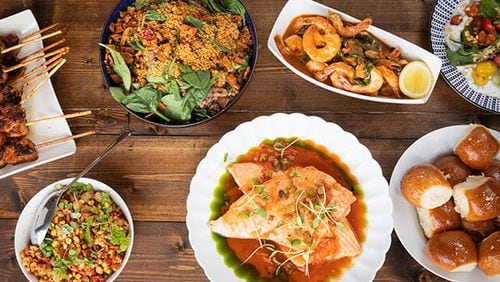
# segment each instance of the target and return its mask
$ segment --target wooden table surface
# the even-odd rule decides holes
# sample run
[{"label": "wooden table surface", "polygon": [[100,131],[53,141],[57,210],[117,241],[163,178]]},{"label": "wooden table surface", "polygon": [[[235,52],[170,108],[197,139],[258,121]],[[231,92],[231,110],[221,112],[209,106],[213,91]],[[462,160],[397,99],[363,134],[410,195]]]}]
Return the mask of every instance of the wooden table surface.
[{"label": "wooden table surface", "polygon": [[[190,182],[198,163],[205,155],[207,151],[224,133],[253,118],[278,112],[299,112],[309,115],[315,115],[337,124],[356,135],[371,151],[382,167],[387,180],[400,155],[416,139],[428,132],[446,126],[478,122],[498,130],[500,126],[500,117],[475,107],[460,97],[440,78],[431,99],[424,105],[396,105],[367,102],[333,94],[306,82],[289,71],[271,55],[266,46],[268,36],[285,0],[248,0],[244,2],[254,21],[258,34],[258,61],[254,76],[242,98],[227,112],[214,121],[192,128],[169,130],[150,126],[127,114],[108,94],[101,77],[97,44],[105,21],[118,1],[84,0],[75,1],[65,0],[0,0],[0,19],[28,8],[32,10],[42,27],[58,21],[67,27],[66,37],[72,49],[68,57],[68,62],[52,81],[64,112],[70,112],[91,109],[94,115],[69,121],[74,134],[96,128],[99,134],[77,141],[77,154],[16,175],[0,181],[0,281],[20,281],[24,279],[15,258],[14,247],[14,231],[17,219],[25,204],[43,187],[60,179],[75,176],[111,142],[121,130],[128,127],[135,130],[135,134],[87,175],[115,188],[127,203],[133,215],[136,235],[132,255],[119,281],[205,281],[206,277],[195,259],[189,243],[185,221],[186,211],[185,204]],[[435,0],[371,0],[337,1],[319,1],[359,18],[370,16],[378,26],[429,50],[428,23]],[[411,258],[393,233],[393,241],[384,265],[377,274],[376,281],[441,281]]]}]

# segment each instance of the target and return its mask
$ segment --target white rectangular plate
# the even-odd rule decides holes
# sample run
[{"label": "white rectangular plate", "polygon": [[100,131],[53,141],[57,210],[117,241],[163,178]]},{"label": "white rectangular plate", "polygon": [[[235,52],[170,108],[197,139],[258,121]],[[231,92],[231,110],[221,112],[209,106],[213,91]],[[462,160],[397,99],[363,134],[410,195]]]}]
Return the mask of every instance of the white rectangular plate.
[{"label": "white rectangular plate", "polygon": [[[50,80],[48,80],[24,105],[26,112],[28,121],[49,117],[62,115],[63,113],[58,101]],[[38,150],[39,156],[37,161],[14,166],[8,165],[0,170],[0,179],[7,177],[14,174],[76,153],[75,141],[69,141],[63,143],[44,148]],[[30,126],[30,132],[28,136],[35,144],[37,144],[73,135],[66,120],[57,120]],[[26,10],[22,12],[0,20],[0,34],[14,33],[18,36],[26,35],[39,30],[38,24],[31,10]],[[22,48],[18,56],[22,57],[44,47],[42,42],[38,42]],[[43,60],[28,66],[26,72],[43,63]],[[28,88],[24,90],[24,94],[28,93],[30,89]]]},{"label": "white rectangular plate", "polygon": [[342,90],[318,81],[300,71],[287,62],[278,49],[274,39],[276,35],[283,35],[293,19],[301,15],[316,15],[327,16],[330,10],[340,15],[344,21],[356,24],[359,20],[346,14],[318,3],[311,0],[289,0],[282,10],[275,23],[268,39],[268,48],[276,58],[282,62],[285,66],[297,75],[315,85],[329,91],[354,98],[376,102],[403,104],[425,104],[430,97],[439,76],[442,63],[440,59],[426,50],[414,44],[372,25],[366,30],[370,33],[389,46],[400,50],[403,58],[413,61],[419,60],[425,62],[429,67],[433,75],[432,88],[430,94],[423,98],[417,99],[400,99],[381,97],[377,97],[364,95]]}]

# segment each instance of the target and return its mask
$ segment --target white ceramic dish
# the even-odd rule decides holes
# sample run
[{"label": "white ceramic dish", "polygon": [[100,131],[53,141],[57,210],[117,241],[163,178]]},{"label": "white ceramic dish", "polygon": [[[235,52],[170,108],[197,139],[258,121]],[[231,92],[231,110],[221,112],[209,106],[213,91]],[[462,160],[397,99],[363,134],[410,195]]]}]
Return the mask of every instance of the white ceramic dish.
[{"label": "white ceramic dish", "polygon": [[[300,137],[305,140],[312,140],[317,144],[325,146],[330,152],[334,153],[349,167],[352,174],[357,177],[364,193],[367,207],[367,218],[366,241],[362,244],[363,252],[354,262],[354,266],[344,274],[342,281],[370,281],[374,278],[377,271],[382,265],[391,242],[392,222],[392,204],[388,194],[388,186],[378,163],[373,159],[369,150],[359,142],[355,136],[343,130],[337,125],[316,117],[310,117],[300,114],[276,114],[269,116],[263,116],[242,124],[232,131],[225,134],[218,143],[211,147],[206,156],[200,163],[192,180],[187,201],[187,225],[189,232],[189,239],[197,260],[211,281],[241,281],[224,262],[223,256],[217,252],[215,242],[212,238],[208,223],[211,213],[210,206],[214,198],[213,192],[219,181],[220,176],[225,173],[227,165],[240,155],[246,153],[249,149],[258,145],[266,138],[273,139],[280,137]],[[227,152],[229,158],[228,162],[224,162],[224,157]]]},{"label": "white ceramic dish", "polygon": [[[425,135],[412,144],[402,155],[396,165],[391,177],[390,184],[390,194],[396,211],[393,215],[394,221],[394,227],[400,241],[413,258],[428,270],[441,277],[453,281],[499,281],[487,276],[478,268],[468,273],[454,273],[445,271],[437,268],[427,256],[425,251],[427,240],[419,223],[416,209],[405,199],[400,190],[400,181],[408,169],[415,165],[425,163],[432,163],[440,157],[446,155],[453,154],[453,149],[458,142],[466,132],[468,125],[460,125],[456,126],[450,126],[433,131]],[[500,138],[500,132],[489,129],[498,138]]]},{"label": "white ceramic dish", "polygon": [[[26,270],[22,264],[22,259],[20,255],[24,248],[30,244],[30,229],[33,224],[34,217],[37,209],[45,197],[47,197],[54,189],[56,184],[69,184],[74,178],[69,178],[55,182],[45,187],[32,198],[24,208],[18,220],[15,231],[14,244],[17,262],[26,278],[32,282],[37,281],[35,277]],[[81,178],[78,182],[90,184],[93,186],[94,190],[99,191],[109,192],[111,198],[122,211],[129,224],[130,244],[125,254],[121,267],[114,273],[110,277],[107,281],[110,282],[115,280],[123,270],[131,254],[134,240],[134,229],[132,217],[126,204],[119,194],[106,184],[96,180],[88,178]]]},{"label": "white ceramic dish", "polygon": [[[400,99],[368,96],[347,91],[336,88],[318,81],[300,71],[287,62],[284,57],[280,53],[274,40],[275,36],[284,34],[291,21],[298,16],[311,14],[318,15],[327,16],[330,11],[340,14],[343,20],[354,23],[360,22],[359,20],[341,12],[311,0],[289,0],[284,7],[279,15],[269,36],[268,43],[268,47],[274,56],[279,60],[289,69],[297,75],[313,84],[331,92],[359,99],[376,102],[402,104],[422,104],[426,103],[432,93],[423,98],[417,99]],[[414,44],[372,25],[366,30],[390,47],[398,48],[401,52],[402,56],[410,61],[419,60],[425,62],[429,67],[433,75],[432,88],[433,90],[438,78],[442,63],[439,58],[426,50]]]},{"label": "white ceramic dish", "polygon": [[[48,80],[26,103],[24,106],[27,116],[27,120],[35,120],[43,118],[62,115],[63,113],[58,101],[50,80]],[[8,165],[0,170],[0,179],[4,178],[19,172],[71,155],[76,152],[75,141],[69,141],[63,143],[44,148],[38,150],[39,156],[37,161],[14,166]],[[28,136],[35,144],[41,143],[73,135],[72,134],[68,124],[65,120],[57,120],[30,126],[30,132]],[[30,10],[26,10],[17,14],[0,20],[0,34],[14,33],[19,36],[27,35],[40,29],[34,16]],[[21,49],[19,56],[21,57],[43,48],[42,42],[37,42]],[[43,63],[43,60],[27,66],[28,71]],[[28,93],[30,88],[24,89],[24,94]]]}]

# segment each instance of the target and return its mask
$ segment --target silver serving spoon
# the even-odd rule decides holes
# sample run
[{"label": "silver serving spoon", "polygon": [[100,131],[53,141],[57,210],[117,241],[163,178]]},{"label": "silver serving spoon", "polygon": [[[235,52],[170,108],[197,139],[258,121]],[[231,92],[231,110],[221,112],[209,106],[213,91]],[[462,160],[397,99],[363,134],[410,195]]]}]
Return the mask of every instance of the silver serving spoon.
[{"label": "silver serving spoon", "polygon": [[54,214],[56,208],[60,199],[65,192],[75,183],[96,165],[118,145],[128,137],[131,135],[132,131],[126,128],[121,134],[112,144],[108,147],[90,164],[76,177],[68,184],[62,188],[54,191],[48,196],[44,200],[40,205],[37,210],[34,222],[30,232],[30,239],[32,244],[39,245],[43,242]]}]

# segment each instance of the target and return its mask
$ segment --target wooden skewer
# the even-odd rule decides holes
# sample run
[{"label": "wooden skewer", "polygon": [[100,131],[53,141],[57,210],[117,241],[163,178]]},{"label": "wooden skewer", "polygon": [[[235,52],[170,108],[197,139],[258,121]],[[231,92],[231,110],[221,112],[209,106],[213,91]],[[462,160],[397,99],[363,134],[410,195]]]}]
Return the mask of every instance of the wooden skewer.
[{"label": "wooden skewer", "polygon": [[58,30],[58,31],[52,33],[24,42],[21,43],[5,49],[1,51],[1,54],[3,54],[19,49],[23,47],[34,43],[40,41],[53,37],[57,35],[62,34],[62,30]]},{"label": "wooden skewer", "polygon": [[36,76],[29,80],[24,83],[19,89],[24,89],[22,88],[26,87],[37,80],[42,76],[45,74],[46,74],[52,69],[62,62],[64,60],[61,58],[60,57],[57,61],[53,62],[49,65],[48,65],[46,69],[36,75]]},{"label": "wooden skewer", "polygon": [[42,29],[27,35],[20,38],[21,41],[25,40],[34,36],[38,34],[40,34],[44,32],[52,29],[60,25],[58,24],[60,23],[56,23]]},{"label": "wooden skewer", "polygon": [[28,122],[27,121],[26,126],[36,125],[37,124],[50,121],[61,119],[67,119],[79,117],[91,114],[93,113],[90,111],[81,111],[83,112],[78,112],[64,115],[52,117],[45,118]]},{"label": "wooden skewer", "polygon": [[62,61],[50,71],[48,75],[33,88],[25,97],[21,100],[20,105],[23,105],[31,96],[37,92],[40,87],[56,73],[59,68],[60,68],[65,64],[67,60],[66,59],[62,59]]},{"label": "wooden skewer", "polygon": [[65,42],[66,41],[64,38],[60,40],[47,46],[32,53],[27,55],[19,60],[21,62],[35,55],[40,54],[57,46]]},{"label": "wooden skewer", "polygon": [[68,53],[70,48],[68,47],[64,47],[59,49],[43,55],[38,56],[29,60],[27,60],[18,64],[5,69],[4,68],[4,72],[9,72],[17,69],[35,62],[40,60],[46,58],[59,54],[63,54],[63,55]]},{"label": "wooden skewer", "polygon": [[[12,82],[13,85],[18,83],[31,76],[37,72],[41,69],[48,66],[62,57],[62,54],[57,54],[57,55],[51,58],[42,64],[33,69],[26,73],[24,75],[17,79]],[[47,69],[45,69],[44,72],[47,72]],[[28,84],[32,82],[33,79],[28,83]]]},{"label": "wooden skewer", "polygon": [[50,141],[36,145],[36,149],[38,149],[54,145],[83,137],[95,134],[97,132],[93,130],[87,132],[71,136],[62,138],[56,140]]}]

